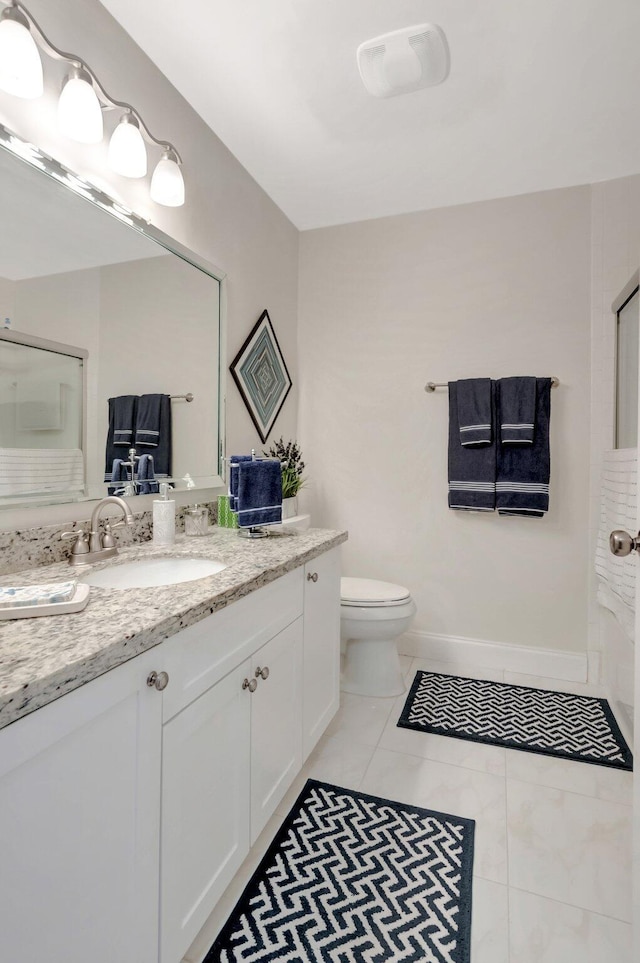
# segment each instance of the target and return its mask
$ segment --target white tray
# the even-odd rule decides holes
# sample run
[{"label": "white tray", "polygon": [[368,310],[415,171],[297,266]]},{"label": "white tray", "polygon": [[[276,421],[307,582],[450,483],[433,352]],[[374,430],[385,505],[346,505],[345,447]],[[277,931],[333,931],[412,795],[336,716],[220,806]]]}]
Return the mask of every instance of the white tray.
[{"label": "white tray", "polygon": [[83,583],[78,583],[75,593],[71,598],[65,601],[47,604],[17,606],[0,610],[0,620],[7,620],[65,614],[79,612],[85,608],[89,600],[90,586]]}]

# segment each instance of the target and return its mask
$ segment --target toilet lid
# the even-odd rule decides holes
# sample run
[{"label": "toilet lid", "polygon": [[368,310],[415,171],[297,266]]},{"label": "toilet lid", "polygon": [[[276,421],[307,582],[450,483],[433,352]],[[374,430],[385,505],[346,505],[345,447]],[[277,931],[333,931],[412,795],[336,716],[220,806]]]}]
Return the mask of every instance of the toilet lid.
[{"label": "toilet lid", "polygon": [[341,601],[346,604],[363,605],[391,605],[406,601],[410,597],[410,593],[405,587],[382,581],[360,578],[342,577],[341,582]]}]

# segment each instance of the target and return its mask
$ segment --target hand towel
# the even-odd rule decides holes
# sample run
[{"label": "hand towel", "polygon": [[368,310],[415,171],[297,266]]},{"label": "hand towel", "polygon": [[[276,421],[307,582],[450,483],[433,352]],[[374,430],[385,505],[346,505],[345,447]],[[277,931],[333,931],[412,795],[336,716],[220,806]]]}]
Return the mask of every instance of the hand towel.
[{"label": "hand towel", "polygon": [[155,480],[154,469],[154,457],[149,454],[144,454],[140,456],[137,467],[138,494],[156,494],[159,490],[159,483]]},{"label": "hand towel", "polygon": [[[536,382],[536,403],[534,437],[532,444],[501,444],[497,446],[496,507],[501,515],[518,515],[532,517],[542,517],[549,509],[550,452],[549,439],[551,378],[538,378]],[[500,404],[500,385],[497,390],[499,410]]]},{"label": "hand towel", "polygon": [[171,475],[172,436],[171,407],[170,395],[161,394],[147,394],[140,397],[137,410],[135,436],[135,448],[140,449],[153,448],[155,476],[159,477]]},{"label": "hand towel", "polygon": [[500,439],[503,444],[523,444],[532,445],[534,438],[534,421],[536,414],[536,379],[532,377],[513,377],[500,379],[498,393],[499,400],[498,417],[500,428]]},{"label": "hand towel", "polygon": [[[496,449],[495,436],[490,444],[481,446],[461,446],[460,441],[458,406],[457,382],[449,382],[449,457],[448,461],[449,483],[448,505],[451,510],[491,511],[495,509],[496,490],[495,486],[496,472]],[[492,423],[495,409],[493,384],[491,389],[492,405]]]},{"label": "hand towel", "polygon": [[230,458],[229,467],[229,507],[232,512],[237,513],[238,509],[238,493],[239,471],[240,463],[246,462],[250,462],[254,459],[252,455],[235,455]]},{"label": "hand towel", "polygon": [[110,483],[108,490],[108,495],[122,494],[125,486],[130,477],[123,464],[123,459],[119,458],[115,458],[112,463],[112,470],[110,474]]},{"label": "hand towel", "polygon": [[46,449],[0,448],[0,496],[57,492],[76,494],[84,491],[84,465],[83,454],[80,449]]},{"label": "hand towel", "polygon": [[109,426],[107,435],[105,455],[105,475],[104,480],[107,482],[111,480],[112,465],[114,459],[122,456],[122,449],[132,447],[134,440],[134,433],[138,395],[124,395],[108,399],[109,419]]},{"label": "hand towel", "polygon": [[476,379],[466,379],[457,381],[457,397],[460,443],[465,447],[485,445],[490,445],[492,440],[492,391],[491,380],[486,377]]},{"label": "hand towel", "polygon": [[238,464],[238,523],[240,527],[249,527],[273,524],[279,524],[282,520],[282,475],[281,462],[277,459],[267,459],[258,461],[243,461]]}]

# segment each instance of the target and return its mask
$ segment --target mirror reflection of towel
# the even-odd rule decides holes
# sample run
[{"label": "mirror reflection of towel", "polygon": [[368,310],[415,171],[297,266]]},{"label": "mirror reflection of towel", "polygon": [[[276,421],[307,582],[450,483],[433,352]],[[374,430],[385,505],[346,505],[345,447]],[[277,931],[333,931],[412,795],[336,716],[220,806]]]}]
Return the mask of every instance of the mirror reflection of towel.
[{"label": "mirror reflection of towel", "polygon": [[165,394],[147,394],[140,396],[138,404],[136,418],[135,439],[134,446],[141,451],[152,449],[154,461],[155,476],[171,476],[172,436],[171,407],[170,396]]}]

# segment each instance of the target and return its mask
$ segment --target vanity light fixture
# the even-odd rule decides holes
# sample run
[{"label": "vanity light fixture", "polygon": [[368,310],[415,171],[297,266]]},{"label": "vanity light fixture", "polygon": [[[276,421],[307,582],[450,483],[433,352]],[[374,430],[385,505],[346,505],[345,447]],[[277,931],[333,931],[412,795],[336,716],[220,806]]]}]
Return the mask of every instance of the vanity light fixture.
[{"label": "vanity light fixture", "polygon": [[182,206],[186,198],[180,155],[171,143],[154,138],[135,108],[110,96],[86,63],[74,55],[65,53],[52,44],[24,5],[16,0],[10,0],[0,17],[0,89],[18,97],[35,98],[42,95],[44,87],[42,63],[38,47],[52,59],[69,65],[69,71],[64,83],[58,105],[58,121],[61,132],[72,139],[85,144],[100,143],[104,135],[103,117],[106,111],[120,111],[120,119],[110,138],[107,162],[115,172],[125,177],[141,178],[147,175],[147,144],[160,149],[161,155],[151,179],[150,196],[157,204],[174,207]]}]

